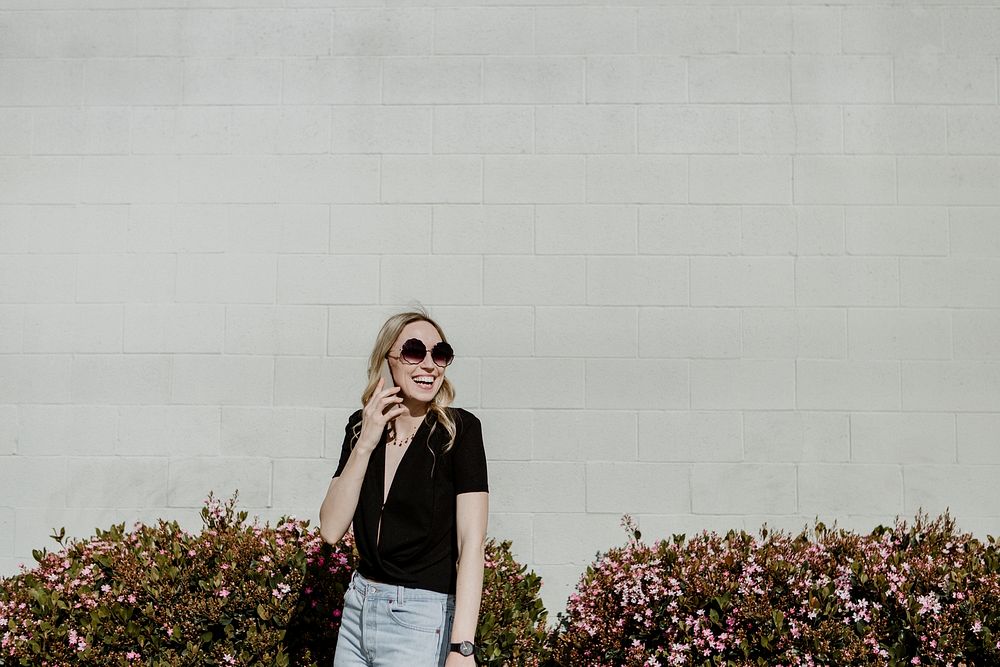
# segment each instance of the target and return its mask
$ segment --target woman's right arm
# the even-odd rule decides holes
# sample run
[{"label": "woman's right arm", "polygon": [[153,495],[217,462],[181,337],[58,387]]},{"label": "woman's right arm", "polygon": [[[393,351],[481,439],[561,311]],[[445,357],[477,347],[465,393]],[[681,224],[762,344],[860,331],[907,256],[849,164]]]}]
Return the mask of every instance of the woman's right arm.
[{"label": "woman's right arm", "polygon": [[382,391],[383,383],[381,379],[373,395],[362,411],[362,426],[358,438],[340,475],[332,479],[320,509],[320,533],[323,540],[333,545],[341,540],[352,522],[370,457],[378,443],[387,422],[406,411],[399,404],[403,399],[395,395],[399,390],[398,386]]}]

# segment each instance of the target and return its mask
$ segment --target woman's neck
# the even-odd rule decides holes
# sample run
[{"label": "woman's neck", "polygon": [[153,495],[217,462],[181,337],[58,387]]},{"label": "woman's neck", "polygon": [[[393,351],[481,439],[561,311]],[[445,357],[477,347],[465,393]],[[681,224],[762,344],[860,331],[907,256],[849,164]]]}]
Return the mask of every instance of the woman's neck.
[{"label": "woman's neck", "polygon": [[396,419],[402,418],[405,421],[422,419],[427,413],[429,409],[429,402],[423,401],[416,401],[409,399],[405,399],[401,405],[408,411]]}]

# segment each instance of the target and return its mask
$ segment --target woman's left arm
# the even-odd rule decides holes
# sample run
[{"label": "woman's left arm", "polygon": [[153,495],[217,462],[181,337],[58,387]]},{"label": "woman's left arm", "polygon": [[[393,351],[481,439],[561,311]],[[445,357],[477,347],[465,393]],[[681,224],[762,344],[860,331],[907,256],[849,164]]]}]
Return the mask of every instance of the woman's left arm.
[{"label": "woman's left arm", "polygon": [[[488,517],[488,492],[470,492],[456,495],[456,516],[458,551],[455,612],[450,641],[454,643],[465,641],[475,642],[475,638],[481,601],[484,566],[484,548]],[[456,652],[450,652],[445,667],[467,667],[476,664],[473,656],[465,657]]]}]

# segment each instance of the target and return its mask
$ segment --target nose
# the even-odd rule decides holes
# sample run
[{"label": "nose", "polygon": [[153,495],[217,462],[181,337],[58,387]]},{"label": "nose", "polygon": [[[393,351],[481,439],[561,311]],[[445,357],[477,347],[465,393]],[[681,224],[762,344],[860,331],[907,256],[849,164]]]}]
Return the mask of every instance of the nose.
[{"label": "nose", "polygon": [[430,349],[425,354],[420,364],[420,368],[423,370],[431,371],[435,370],[436,366],[433,361]]}]

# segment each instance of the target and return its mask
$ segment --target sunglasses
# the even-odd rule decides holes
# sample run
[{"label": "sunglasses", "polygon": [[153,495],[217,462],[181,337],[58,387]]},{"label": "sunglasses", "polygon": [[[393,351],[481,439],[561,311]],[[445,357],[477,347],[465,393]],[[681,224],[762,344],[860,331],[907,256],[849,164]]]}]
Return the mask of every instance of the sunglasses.
[{"label": "sunglasses", "polygon": [[[411,365],[415,365],[421,363],[426,357],[428,351],[423,341],[415,338],[411,338],[404,342],[400,348],[400,353],[398,357],[402,362]],[[438,343],[430,350],[431,358],[434,364],[440,367],[446,367],[451,364],[454,359],[454,353],[452,347],[447,343],[442,341]]]}]

